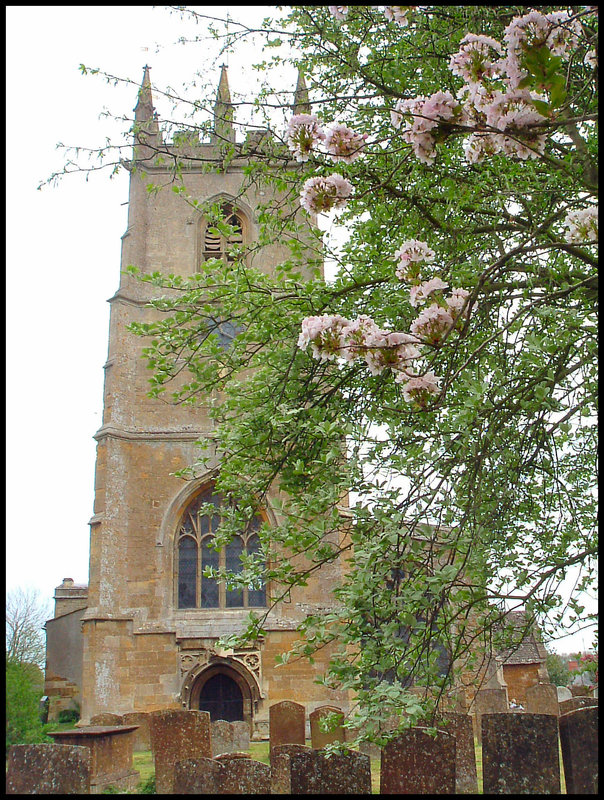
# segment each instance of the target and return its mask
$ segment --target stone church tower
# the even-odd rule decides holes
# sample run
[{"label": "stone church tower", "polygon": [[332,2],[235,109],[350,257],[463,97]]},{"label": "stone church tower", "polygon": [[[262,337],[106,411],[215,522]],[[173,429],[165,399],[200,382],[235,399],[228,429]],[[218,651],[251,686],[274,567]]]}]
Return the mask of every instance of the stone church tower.
[{"label": "stone church tower", "polygon": [[[193,463],[199,454],[197,440],[212,437],[212,424],[204,408],[170,404],[147,396],[150,374],[141,353],[146,342],[126,329],[131,322],[156,320],[158,312],[145,306],[158,290],[122,273],[119,288],[112,298],[102,426],[96,434],[97,448],[94,514],[91,520],[90,571],[87,599],[81,600],[86,587],[77,587],[80,605],[65,605],[75,591],[67,581],[57,590],[55,619],[47,626],[49,649],[48,672],[72,685],[80,682],[81,722],[101,712],[123,713],[168,708],[205,709],[216,719],[246,719],[257,736],[268,734],[268,705],[286,699],[304,703],[307,713],[326,702],[346,707],[347,697],[313,683],[326,664],[319,656],[314,666],[301,661],[276,667],[276,659],[297,637],[295,629],[306,609],[331,604],[329,587],[337,577],[338,563],[322,570],[320,577],[269,613],[265,639],[247,649],[228,651],[217,646],[218,637],[241,629],[250,609],[266,607],[268,586],[232,591],[201,575],[205,565],[236,564],[240,551],[253,552],[259,542],[253,530],[218,553],[207,547],[208,537],[220,521],[220,497],[212,490],[217,461],[195,481],[185,481],[172,473]],[[122,239],[122,270],[133,263],[145,274],[155,271],[191,276],[204,258],[223,255],[228,243],[208,232],[205,218],[181,195],[172,191],[172,155],[183,161],[182,181],[188,195],[203,204],[207,201],[221,205],[238,231],[232,239],[252,243],[258,235],[258,206],[266,203],[271,190],[244,186],[244,168],[250,156],[235,158],[225,167],[210,170],[207,165],[220,164],[223,147],[236,141],[226,68],[222,68],[216,100],[213,131],[209,142],[175,137],[175,142],[164,144],[154,108],[148,67],[145,71],[135,111],[136,132],[133,160],[126,165],[130,172],[128,224]],[[50,634],[71,614],[75,628],[70,646],[81,649],[81,671],[73,677],[58,674],[60,642]],[[256,252],[253,263],[268,271],[290,254],[284,243],[276,242]],[[295,102],[296,111],[306,110],[305,86],[299,79]],[[214,502],[217,511],[211,518],[197,513],[200,502]],[[269,506],[262,515],[269,524],[277,519]],[[248,153],[260,141],[260,136],[248,140]],[[164,188],[157,192],[147,190],[149,184]],[[157,150],[166,153],[161,161],[156,158]]]}]

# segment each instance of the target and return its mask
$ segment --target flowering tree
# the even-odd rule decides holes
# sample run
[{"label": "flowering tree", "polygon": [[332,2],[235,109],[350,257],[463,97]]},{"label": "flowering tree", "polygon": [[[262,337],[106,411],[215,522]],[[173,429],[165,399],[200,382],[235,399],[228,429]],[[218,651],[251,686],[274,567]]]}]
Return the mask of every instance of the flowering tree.
[{"label": "flowering tree", "polygon": [[[275,58],[294,62],[307,76],[310,109],[270,122],[276,145],[249,167],[249,180],[274,184],[300,211],[287,215],[269,205],[261,216],[261,245],[279,236],[289,242],[292,257],[270,276],[250,266],[240,246],[228,262],[211,258],[189,282],[155,275],[145,278],[176,291],[176,298],[157,301],[166,319],[134,330],[154,338],[146,353],[155,371],[153,393],[164,392],[185,363],[192,379],[172,397],[190,403],[218,389],[224,402],[213,409],[221,465],[219,488],[239,501],[219,535],[227,538],[278,485],[280,524],[260,531],[276,601],[324,564],[341,557],[348,569],[336,591],[337,608],[309,614],[302,627],[301,656],[331,643],[335,650],[325,682],[357,693],[361,717],[376,720],[404,707],[410,721],[434,709],[460,670],[473,670],[510,631],[499,623],[506,610],[521,607],[552,636],[569,609],[585,622],[579,594],[595,580],[595,400],[597,184],[596,8],[447,7],[294,6],[286,20],[230,35],[260,35],[276,51],[283,42],[293,48]],[[313,227],[315,215],[334,210],[349,236],[343,245],[323,240]],[[235,323],[239,332],[226,350],[206,331],[209,314]],[[248,584],[258,566],[250,557],[235,580]],[[327,258],[336,276],[325,280],[314,267]],[[575,586],[569,600],[559,586],[572,572]],[[263,618],[251,618],[249,634],[261,634]],[[225,151],[235,156],[239,145],[225,141]]]}]

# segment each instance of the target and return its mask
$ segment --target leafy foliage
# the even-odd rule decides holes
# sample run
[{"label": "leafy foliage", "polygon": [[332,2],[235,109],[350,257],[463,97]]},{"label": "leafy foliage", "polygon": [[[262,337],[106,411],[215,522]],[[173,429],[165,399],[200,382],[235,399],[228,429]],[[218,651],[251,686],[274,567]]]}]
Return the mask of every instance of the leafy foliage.
[{"label": "leafy foliage", "polygon": [[6,749],[14,744],[25,744],[51,741],[45,736],[40,716],[39,703],[43,690],[43,678],[40,671],[35,665],[16,662],[9,660],[6,665]]}]

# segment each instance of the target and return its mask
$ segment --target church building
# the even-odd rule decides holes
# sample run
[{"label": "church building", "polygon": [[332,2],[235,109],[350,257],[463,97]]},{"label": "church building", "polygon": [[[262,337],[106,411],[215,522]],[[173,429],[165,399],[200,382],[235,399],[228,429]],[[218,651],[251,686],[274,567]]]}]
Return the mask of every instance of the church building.
[{"label": "church building", "polygon": [[[264,639],[240,650],[222,649],[218,643],[221,636],[241,630],[250,609],[266,609],[270,586],[258,586],[232,591],[201,573],[206,566],[236,565],[240,553],[258,550],[257,524],[277,521],[270,502],[251,528],[218,553],[207,545],[220,522],[222,500],[212,484],[219,465],[214,457],[206,473],[188,481],[173,474],[197,461],[200,439],[212,440],[212,422],[203,406],[174,405],[148,396],[150,372],[141,353],[146,341],[126,330],[129,323],[158,320],[160,312],[146,306],[159,290],[121,271],[118,290],[111,299],[109,345],[105,373],[103,422],[95,437],[97,444],[94,512],[90,522],[90,571],[88,588],[66,578],[55,594],[55,617],[47,623],[47,683],[51,720],[63,708],[79,703],[83,725],[100,712],[123,713],[171,708],[209,710],[212,719],[247,720],[255,737],[268,736],[268,706],[285,699],[303,703],[307,713],[326,703],[347,707],[348,696],[318,685],[314,680],[324,672],[327,654],[319,654],[314,665],[302,660],[278,666],[276,658],[298,638],[296,628],[308,610],[333,603],[329,589],[338,578],[339,563],[324,567],[308,586],[291,592],[291,599],[269,611]],[[222,67],[209,142],[183,136],[164,144],[154,108],[150,76],[146,66],[135,110],[135,142],[132,160],[126,164],[130,174],[127,229],[122,238],[122,269],[135,264],[143,274],[155,272],[191,277],[205,258],[228,257],[227,245],[254,242],[258,234],[258,212],[271,198],[271,189],[247,185],[244,170],[264,132],[250,133],[243,149],[249,155],[223,160],[224,147],[240,148],[236,138],[226,68]],[[182,162],[182,184],[201,208],[208,203],[220,205],[236,232],[228,240],[211,232],[203,213],[174,190],[173,160]],[[254,251],[253,262],[267,272],[290,255],[286,243],[276,242]],[[305,85],[300,77],[295,95],[294,111],[308,111]],[[216,508],[212,515],[199,513],[200,504],[211,502]],[[220,330],[227,342],[232,330]]]}]

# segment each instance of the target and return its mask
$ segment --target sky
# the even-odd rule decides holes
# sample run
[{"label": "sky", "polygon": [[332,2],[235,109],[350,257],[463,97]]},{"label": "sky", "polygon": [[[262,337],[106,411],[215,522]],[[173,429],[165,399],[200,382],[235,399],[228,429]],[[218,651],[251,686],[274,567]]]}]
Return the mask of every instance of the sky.
[{"label": "sky", "polygon": [[[145,64],[151,66],[151,82],[181,86],[199,69],[218,80],[219,70],[209,43],[182,46],[178,40],[192,29],[166,7],[138,6],[8,6],[7,13],[7,418],[7,591],[19,587],[35,589],[51,608],[54,589],[66,576],[83,585],[88,582],[89,522],[93,510],[96,443],[93,438],[102,421],[103,367],[107,354],[110,298],[118,288],[121,238],[126,229],[128,189],[127,172],[110,179],[108,172],[92,174],[87,182],[82,174],[67,175],[57,186],[36,187],[64,165],[65,156],[56,143],[96,148],[117,129],[102,113],[105,108],[118,115],[131,115]],[[206,14],[258,22],[267,10],[263,7],[207,6],[193,7]],[[228,60],[231,92],[246,90],[250,71],[244,72],[245,52]],[[591,646],[590,632],[558,642],[554,648],[563,653]],[[80,64],[135,81],[130,85],[108,83],[97,76],[81,75]],[[170,114],[156,94],[156,106],[162,118]]]}]

